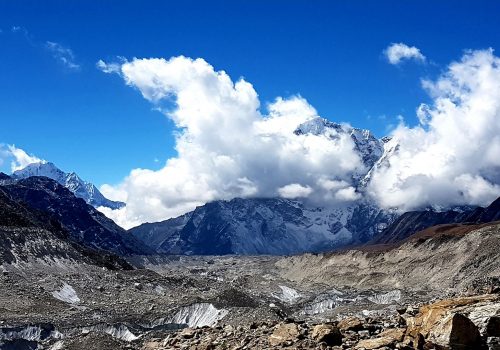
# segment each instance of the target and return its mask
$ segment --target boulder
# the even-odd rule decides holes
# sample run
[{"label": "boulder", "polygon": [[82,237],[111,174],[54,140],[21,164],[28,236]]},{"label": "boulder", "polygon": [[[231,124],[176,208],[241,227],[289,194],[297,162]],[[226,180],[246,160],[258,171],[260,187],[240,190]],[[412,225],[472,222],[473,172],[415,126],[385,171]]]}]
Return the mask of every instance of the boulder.
[{"label": "boulder", "polygon": [[[412,344],[416,348],[422,348],[422,341],[429,346],[457,349],[479,349],[482,345],[480,330],[478,326],[482,328],[488,313],[494,312],[498,309],[497,305],[498,297],[490,295],[482,295],[480,296],[456,298],[443,300],[432,304],[421,307],[420,312],[413,318],[407,318],[408,327],[405,338],[405,344]],[[493,330],[495,321],[491,321]]]},{"label": "boulder", "polygon": [[323,342],[330,346],[341,345],[342,343],[342,335],[337,327],[330,324],[321,324],[313,327],[311,334],[312,339],[319,343]]},{"label": "boulder", "polygon": [[194,337],[196,333],[196,331],[194,329],[190,328],[186,328],[181,331],[180,336],[185,339],[190,339]]},{"label": "boulder", "polygon": [[358,331],[363,329],[363,325],[362,321],[358,318],[354,317],[349,317],[342,320],[338,323],[338,328],[343,331]]},{"label": "boulder", "polygon": [[355,348],[356,349],[367,349],[367,350],[383,348],[384,347],[388,347],[402,341],[405,333],[405,329],[387,329],[379,334],[376,338],[367,339],[359,341]]},{"label": "boulder", "polygon": [[441,333],[429,338],[435,343],[443,345],[448,345],[454,349],[466,348],[473,349],[477,349],[481,347],[481,336],[478,327],[467,317],[459,313],[454,313],[449,320],[441,323],[442,327],[440,332],[439,327],[434,330],[434,333]]},{"label": "boulder", "polygon": [[269,336],[268,340],[270,345],[273,346],[281,345],[287,343],[292,343],[296,341],[299,336],[300,332],[298,326],[294,323],[281,323],[274,329],[273,333]]}]

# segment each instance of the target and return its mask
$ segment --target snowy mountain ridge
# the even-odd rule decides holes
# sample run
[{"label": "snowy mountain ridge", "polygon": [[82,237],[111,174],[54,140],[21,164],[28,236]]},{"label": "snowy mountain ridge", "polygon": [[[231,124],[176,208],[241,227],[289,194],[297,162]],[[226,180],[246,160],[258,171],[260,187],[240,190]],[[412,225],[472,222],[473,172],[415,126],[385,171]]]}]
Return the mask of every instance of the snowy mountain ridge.
[{"label": "snowy mountain ridge", "polygon": [[207,255],[240,254],[248,255],[259,254],[269,254],[273,255],[328,251],[343,246],[366,241],[378,233],[393,221],[394,216],[368,204],[359,204],[342,208],[319,208],[309,207],[299,201],[280,198],[236,198],[228,201],[222,200],[208,203],[180,217],[157,223],[147,223],[128,230],[131,234],[157,252],[169,254]]},{"label": "snowy mountain ridge", "polygon": [[366,185],[370,172],[387,153],[387,140],[377,138],[368,130],[354,128],[346,124],[339,124],[317,117],[299,125],[293,133],[299,135],[311,134],[324,136],[334,142],[346,135],[352,139],[354,150],[365,165],[352,175],[352,185],[360,195],[360,199],[335,207],[317,207],[305,201],[282,198],[236,198],[229,200],[219,200],[197,207],[194,211],[175,218],[156,223],[145,223],[128,231],[138,239],[158,253],[198,255],[241,254],[289,254],[326,251],[349,245],[367,242],[393,222],[396,216],[395,212],[381,209],[364,194]]},{"label": "snowy mountain ridge", "polygon": [[44,176],[52,179],[67,188],[76,195],[74,196],[84,199],[89,204],[97,208],[101,206],[107,207],[113,209],[118,209],[124,207],[125,203],[110,200],[104,197],[100,191],[91,183],[83,180],[74,172],[67,173],[61,170],[53,163],[45,161],[41,161],[41,162],[28,164],[25,168],[13,172],[12,177],[15,179],[24,179],[33,176]]},{"label": "snowy mountain ridge", "polygon": [[[333,140],[338,139],[340,134],[349,134],[354,143],[355,150],[363,161],[366,171],[369,171],[382,156],[384,152],[384,141],[376,138],[370,130],[355,128],[349,125],[336,123],[320,117],[317,117],[299,125],[294,132],[297,135],[307,134],[318,135],[324,135]],[[357,174],[356,178],[358,179],[366,174]]]}]

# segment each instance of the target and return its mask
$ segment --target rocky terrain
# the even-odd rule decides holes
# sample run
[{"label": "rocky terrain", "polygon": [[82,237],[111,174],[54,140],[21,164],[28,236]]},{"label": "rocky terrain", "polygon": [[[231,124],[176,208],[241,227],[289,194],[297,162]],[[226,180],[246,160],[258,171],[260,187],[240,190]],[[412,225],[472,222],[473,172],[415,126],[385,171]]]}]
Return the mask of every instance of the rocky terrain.
[{"label": "rocky terrain", "polygon": [[48,222],[57,223],[71,238],[75,242],[92,249],[102,249],[119,254],[148,253],[149,249],[103,214],[88,204],[82,199],[78,198],[69,190],[54,180],[44,177],[29,177],[29,178],[16,181],[7,181],[0,185],[0,189],[11,202],[20,204],[31,211],[37,211],[39,217]]},{"label": "rocky terrain", "polygon": [[500,232],[498,223],[482,227],[453,225],[420,233],[399,245],[378,247],[370,250],[363,248],[328,254],[310,254],[286,257],[268,256],[128,256],[128,261],[135,269],[102,267],[92,263],[81,264],[71,257],[61,257],[53,261],[43,260],[31,261],[20,256],[9,263],[3,262],[0,280],[0,340],[4,349],[248,349],[377,349],[406,348],[496,349],[500,308],[499,296],[500,258],[497,248]]}]

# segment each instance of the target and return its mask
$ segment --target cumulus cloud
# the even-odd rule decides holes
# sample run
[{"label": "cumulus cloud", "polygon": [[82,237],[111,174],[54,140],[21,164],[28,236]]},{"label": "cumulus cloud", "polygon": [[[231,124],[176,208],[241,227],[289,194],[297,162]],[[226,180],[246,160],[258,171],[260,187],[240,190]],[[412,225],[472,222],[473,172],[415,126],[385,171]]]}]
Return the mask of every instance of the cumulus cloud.
[{"label": "cumulus cloud", "polygon": [[425,62],[426,58],[420,51],[417,47],[413,46],[409,46],[403,43],[393,43],[384,50],[384,54],[388,60],[389,63],[396,65],[400,63],[404,60],[413,60],[421,62]]},{"label": "cumulus cloud", "polygon": [[372,195],[385,207],[395,207],[405,210],[428,206],[444,207],[463,204],[486,205],[500,195],[500,58],[496,57],[491,49],[482,51],[466,52],[460,61],[450,64],[446,72],[435,81],[423,80],[423,86],[433,99],[432,105],[421,105],[416,113],[421,124],[412,128],[401,123],[392,134],[393,138],[386,146],[389,156],[373,173],[369,189]]},{"label": "cumulus cloud", "polygon": [[[135,169],[118,185],[105,185],[100,189],[107,197],[127,202],[127,206],[119,210],[101,209],[125,228],[148,221],[156,221],[179,215],[212,200],[239,197],[272,197],[299,198],[321,205],[343,205],[361,199],[362,194],[353,177],[367,172],[348,134],[331,135],[294,132],[298,125],[318,117],[317,111],[302,97],[278,98],[261,109],[259,98],[252,85],[243,79],[233,81],[225,71],[217,71],[203,59],[192,59],[180,56],[169,59],[138,59],[113,65],[103,62],[100,69],[121,75],[127,85],[136,89],[159,110],[174,122],[178,129],[175,135],[177,156],[166,160],[161,170]],[[455,62],[435,81],[423,80],[422,85],[432,98],[433,103],[421,105],[416,112],[420,124],[414,127],[406,126],[402,118],[391,134],[392,140],[387,143],[385,155],[371,172],[365,194],[385,208],[397,208],[402,211],[432,206],[443,208],[456,205],[485,205],[500,195],[500,59],[490,50],[466,52],[460,61]]]},{"label": "cumulus cloud", "polygon": [[14,145],[10,145],[0,144],[0,166],[6,161],[10,161],[11,167],[11,172],[22,169],[28,165],[28,164],[45,162],[44,160],[37,157],[29,154],[22,149],[18,148]]},{"label": "cumulus cloud", "polygon": [[82,67],[76,62],[75,56],[72,50],[58,43],[50,41],[45,42],[45,48],[52,54],[53,58],[57,60],[67,68],[71,70],[78,70]]},{"label": "cumulus cloud", "polygon": [[308,197],[313,191],[312,187],[307,186],[303,186],[299,184],[290,184],[285,186],[278,188],[278,193],[281,197],[286,198],[293,199],[303,197]]},{"label": "cumulus cloud", "polygon": [[[297,126],[318,116],[316,111],[303,97],[278,98],[266,106],[267,113],[261,113],[259,98],[252,85],[243,79],[233,81],[225,71],[217,71],[203,59],[192,59],[180,56],[169,59],[134,59],[110,70],[120,74],[126,84],[136,89],[159,110],[174,122],[178,129],[176,136],[176,148],[178,155],[167,160],[161,170],[135,169],[117,186],[106,185],[101,188],[102,192],[110,198],[126,201],[127,207],[116,211],[102,208],[105,213],[126,228],[147,221],[156,221],[179,215],[212,200],[260,196],[307,197],[311,200],[331,199],[332,204],[356,197],[343,189],[352,187],[353,172],[364,171],[362,160],[354,150],[354,143],[348,134],[340,134],[333,139],[323,135],[302,134],[298,135],[293,133]],[[113,65],[103,62],[97,65],[105,71]],[[341,185],[324,187],[330,181]],[[344,191],[336,196],[339,189]]]}]

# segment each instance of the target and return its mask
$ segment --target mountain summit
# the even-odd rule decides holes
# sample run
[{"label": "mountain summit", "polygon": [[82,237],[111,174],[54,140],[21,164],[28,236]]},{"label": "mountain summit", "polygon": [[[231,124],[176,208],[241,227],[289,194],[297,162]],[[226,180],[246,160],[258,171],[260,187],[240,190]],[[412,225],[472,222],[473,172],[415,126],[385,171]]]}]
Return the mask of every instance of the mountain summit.
[{"label": "mountain summit", "polygon": [[381,158],[384,153],[385,142],[376,138],[369,130],[358,129],[345,124],[339,124],[317,117],[299,125],[293,132],[297,135],[311,134],[324,137],[334,143],[345,135],[353,141],[353,149],[363,164],[352,175],[352,199],[343,204],[321,207],[302,199],[272,198],[235,198],[231,200],[218,200],[199,207],[194,210],[179,217],[156,223],[146,223],[129,230],[131,234],[158,253],[175,254],[202,255],[242,254],[246,255],[259,254],[293,254],[305,252],[318,252],[331,250],[344,246],[367,242],[393,222],[396,215],[393,211],[381,209],[364,194],[365,188],[364,180],[370,171]]},{"label": "mountain summit", "polygon": [[76,195],[74,196],[84,199],[89,204],[96,208],[103,206],[113,209],[118,209],[124,207],[125,203],[107,199],[102,194],[94,185],[81,179],[75,172],[67,173],[61,170],[54,163],[42,161],[44,162],[32,163],[20,170],[15,171],[11,176],[15,179],[23,179],[34,176],[42,176],[50,178],[54,180],[68,189]]}]

